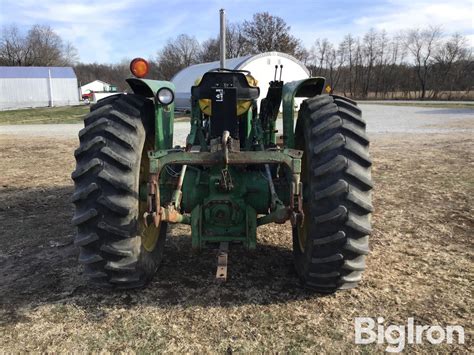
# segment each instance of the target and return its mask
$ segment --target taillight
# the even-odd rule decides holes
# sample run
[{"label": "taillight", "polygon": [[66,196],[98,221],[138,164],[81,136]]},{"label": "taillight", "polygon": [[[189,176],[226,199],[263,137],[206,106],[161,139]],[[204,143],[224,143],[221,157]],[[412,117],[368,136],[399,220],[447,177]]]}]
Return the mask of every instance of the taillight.
[{"label": "taillight", "polygon": [[134,76],[138,78],[142,78],[146,76],[148,74],[149,70],[149,65],[147,61],[145,59],[141,58],[136,58],[131,61],[130,66],[130,70]]}]

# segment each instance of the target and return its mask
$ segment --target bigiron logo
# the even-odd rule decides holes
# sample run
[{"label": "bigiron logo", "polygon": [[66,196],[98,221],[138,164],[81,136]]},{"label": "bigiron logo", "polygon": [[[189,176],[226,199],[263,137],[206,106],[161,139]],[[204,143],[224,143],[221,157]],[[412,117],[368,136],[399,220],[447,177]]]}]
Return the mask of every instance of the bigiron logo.
[{"label": "bigiron logo", "polygon": [[407,325],[389,325],[385,327],[384,322],[384,318],[380,317],[376,319],[368,317],[355,317],[355,344],[370,344],[374,343],[381,344],[388,344],[385,350],[388,352],[397,353],[403,351],[407,344],[424,344],[422,343],[439,344],[443,343],[452,344],[456,341],[457,344],[464,344],[465,340],[464,335],[464,328],[459,325],[449,325],[445,327],[438,325],[415,325],[413,317],[407,318]]}]

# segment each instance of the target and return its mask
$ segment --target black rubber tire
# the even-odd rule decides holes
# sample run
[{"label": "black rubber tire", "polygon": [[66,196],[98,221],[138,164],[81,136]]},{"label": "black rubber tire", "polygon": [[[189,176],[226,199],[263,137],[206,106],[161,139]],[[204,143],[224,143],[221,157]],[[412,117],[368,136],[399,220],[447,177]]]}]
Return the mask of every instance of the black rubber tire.
[{"label": "black rubber tire", "polygon": [[72,222],[77,228],[75,243],[80,249],[79,262],[83,264],[85,273],[94,284],[116,288],[131,288],[143,286],[151,279],[159,266],[162,259],[167,227],[162,223],[157,241],[153,250],[148,251],[143,248],[139,227],[139,185],[140,167],[146,139],[154,138],[153,102],[140,96],[120,94],[105,98],[92,107],[85,119],[85,127],[79,133],[80,146],[75,152],[76,168],[72,175],[75,185],[75,190],[72,200],[75,205],[75,213]]},{"label": "black rubber tire", "polygon": [[[372,164],[368,151],[369,140],[366,134],[366,125],[361,116],[361,111],[354,101],[334,95],[322,95],[308,99],[303,102],[299,113],[296,130],[297,149],[304,150],[302,179],[304,186],[305,224],[305,229],[293,228],[293,247],[296,270],[303,284],[308,288],[324,293],[332,293],[339,289],[346,289],[355,287],[361,279],[362,273],[365,268],[365,258],[369,250],[369,235],[371,231],[371,213],[373,209],[371,199],[372,182],[370,169]],[[299,239],[304,234],[305,238]]]}]

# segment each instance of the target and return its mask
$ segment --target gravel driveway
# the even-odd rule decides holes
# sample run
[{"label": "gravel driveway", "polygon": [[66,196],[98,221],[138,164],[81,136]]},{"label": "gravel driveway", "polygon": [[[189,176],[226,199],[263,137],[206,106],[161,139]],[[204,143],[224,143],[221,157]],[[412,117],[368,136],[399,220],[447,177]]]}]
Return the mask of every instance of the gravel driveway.
[{"label": "gravel driveway", "polygon": [[[363,112],[363,116],[367,122],[367,128],[369,133],[432,133],[465,132],[474,131],[474,110],[468,109],[428,108],[405,106],[390,106],[386,105],[362,104],[360,106]],[[77,133],[84,126],[81,124],[45,124],[43,125],[12,125],[0,126],[0,135],[39,136],[53,138],[70,138],[77,137]],[[183,144],[189,131],[189,122],[177,122],[175,125],[175,144]],[[277,125],[277,129],[282,133],[282,120],[278,120]]]}]

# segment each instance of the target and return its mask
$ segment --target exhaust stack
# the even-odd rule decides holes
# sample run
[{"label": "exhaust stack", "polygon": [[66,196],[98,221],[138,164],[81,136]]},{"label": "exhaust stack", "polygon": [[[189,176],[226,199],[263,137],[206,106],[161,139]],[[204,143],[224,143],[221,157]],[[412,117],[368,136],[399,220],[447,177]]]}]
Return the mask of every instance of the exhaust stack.
[{"label": "exhaust stack", "polygon": [[226,65],[226,28],[225,13],[225,9],[220,9],[220,69],[224,69]]}]

